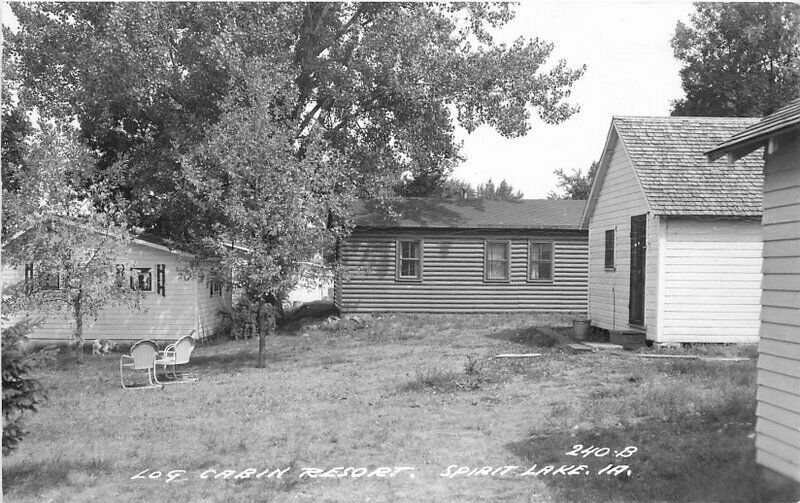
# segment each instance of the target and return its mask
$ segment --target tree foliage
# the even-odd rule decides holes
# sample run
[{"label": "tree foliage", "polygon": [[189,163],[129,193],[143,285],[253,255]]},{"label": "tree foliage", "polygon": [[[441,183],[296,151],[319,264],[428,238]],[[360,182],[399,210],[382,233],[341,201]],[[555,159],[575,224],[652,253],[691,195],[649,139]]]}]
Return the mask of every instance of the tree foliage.
[{"label": "tree foliage", "polygon": [[24,347],[25,337],[31,330],[34,323],[28,318],[2,328],[2,346],[0,350],[0,358],[2,362],[2,408],[3,414],[2,437],[2,456],[7,456],[14,451],[27,433],[23,427],[23,417],[26,412],[36,412],[39,406],[45,402],[47,398],[46,392],[40,381],[29,376],[35,369],[42,358],[48,354],[27,354]]},{"label": "tree foliage", "polygon": [[107,191],[102,185],[90,184],[90,174],[93,163],[92,155],[72,137],[68,128],[43,123],[34,137],[21,169],[15,173],[14,180],[18,190],[11,192],[13,199],[4,201],[3,220],[15,219],[21,231],[6,243],[3,250],[4,266],[26,270],[26,281],[4,288],[4,310],[8,312],[36,312],[41,314],[64,315],[72,320],[78,364],[83,362],[83,326],[104,308],[125,304],[136,308],[139,296],[121,278],[117,265],[130,239],[123,211],[111,202]]},{"label": "tree foliage", "polygon": [[679,21],[672,41],[675,57],[683,63],[680,74],[686,98],[675,101],[672,115],[712,116],[763,116],[769,114],[800,95],[800,5],[788,3],[697,3],[689,25]]},{"label": "tree foliage", "polygon": [[287,128],[300,157],[318,137],[341,156],[342,177],[354,172],[360,195],[390,195],[404,173],[421,186],[444,179],[461,156],[453,134],[456,121],[471,131],[486,123],[508,137],[527,133],[531,109],[547,122],[558,123],[576,111],[566,100],[572,83],[583,73],[559,61],[542,70],[553,46],[539,40],[518,40],[509,45],[496,44],[489,33],[514,17],[507,4],[299,3],[20,3],[11,5],[21,25],[18,34],[7,33],[8,49],[18,61],[23,100],[50,115],[75,116],[90,147],[100,153],[98,165],[104,171],[122,158],[127,162],[113,176],[123,194],[131,201],[136,223],[179,234],[196,210],[181,191],[182,157],[204,142],[232,99],[248,109],[247,73],[257,67],[265,77],[274,73],[287,76],[293,85],[273,96],[278,102],[291,101],[292,107],[279,106],[281,126]]},{"label": "tree foliage", "polygon": [[463,180],[455,178],[448,178],[432,193],[426,197],[450,198],[487,199],[521,199],[523,196],[522,192],[516,189],[504,179],[497,186],[490,178],[487,182],[476,185],[477,187]]},{"label": "tree foliage", "polygon": [[566,173],[563,169],[558,169],[554,171],[559,180],[557,184],[559,192],[551,191],[546,198],[551,199],[561,199],[588,200],[591,190],[599,165],[598,161],[593,161],[587,173],[585,175],[580,168],[574,170],[570,173]]}]

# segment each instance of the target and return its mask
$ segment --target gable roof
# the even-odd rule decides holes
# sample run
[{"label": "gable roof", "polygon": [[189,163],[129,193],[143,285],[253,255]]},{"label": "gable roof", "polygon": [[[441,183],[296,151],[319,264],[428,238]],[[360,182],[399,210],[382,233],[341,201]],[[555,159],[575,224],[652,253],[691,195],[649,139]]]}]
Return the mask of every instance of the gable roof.
[{"label": "gable roof", "polygon": [[[167,239],[152,233],[141,233],[132,237],[131,242],[135,244],[142,245],[151,248],[179,255],[188,256],[192,254],[176,249]],[[83,228],[106,236],[114,237],[114,235],[106,231],[100,229],[92,228],[86,225],[64,219],[59,219],[60,225],[65,225]],[[24,235],[32,230],[35,227],[32,225],[17,232],[1,245],[4,248]]]},{"label": "gable roof", "polygon": [[712,161],[727,153],[731,153],[734,161],[763,146],[773,136],[786,133],[792,130],[800,129],[800,97],[774,113],[766,117],[711,149],[705,153]]},{"label": "gable roof", "polygon": [[405,198],[395,201],[391,204],[395,217],[386,214],[373,201],[356,201],[353,207],[354,219],[357,228],[489,229],[551,229],[578,230],[585,201],[569,200],[542,200],[522,199],[516,200],[460,199]]},{"label": "gable roof", "polygon": [[758,118],[701,117],[614,117],[583,219],[583,226],[587,225],[595,206],[609,162],[617,143],[621,142],[632,164],[636,176],[652,213],[659,215],[673,216],[754,218],[761,215],[762,160],[759,154],[755,153],[730,166],[723,162],[710,161],[704,154],[707,149],[756,122]]}]

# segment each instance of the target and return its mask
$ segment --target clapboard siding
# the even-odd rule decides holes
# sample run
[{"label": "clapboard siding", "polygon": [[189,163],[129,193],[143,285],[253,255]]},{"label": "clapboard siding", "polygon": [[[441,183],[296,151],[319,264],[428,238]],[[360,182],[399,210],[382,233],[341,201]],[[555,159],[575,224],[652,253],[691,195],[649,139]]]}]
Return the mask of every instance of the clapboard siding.
[{"label": "clapboard siding", "polygon": [[[119,262],[126,265],[126,271],[131,267],[151,267],[153,291],[143,293],[140,310],[132,310],[124,306],[104,309],[96,319],[85,319],[84,324],[84,339],[89,340],[99,339],[125,340],[151,339],[165,341],[189,334],[191,330],[199,328],[196,322],[196,304],[197,298],[194,280],[184,280],[179,273],[181,266],[178,255],[136,243],[130,245],[126,254],[120,258]],[[72,336],[74,323],[68,313],[61,315],[51,315],[28,336],[32,339],[53,342],[69,340]],[[24,270],[3,267],[3,286],[24,280]],[[156,264],[165,264],[165,296],[156,292]]]},{"label": "clapboard siding", "polygon": [[[430,312],[478,312],[523,310],[538,311],[586,311],[588,274],[586,233],[579,231],[534,231],[396,230],[358,229],[340,247],[341,269],[335,287],[338,307],[344,312],[391,311]],[[510,281],[505,282],[488,282],[484,280],[484,247],[486,239],[511,241]],[[397,281],[396,276],[396,244],[398,239],[422,239],[422,281]],[[552,282],[528,281],[528,240],[554,241],[554,277]]]},{"label": "clapboard siding", "polygon": [[[649,213],[648,206],[622,142],[617,140],[608,163],[608,167],[599,187],[595,189],[598,195],[589,226],[589,278],[589,315],[593,325],[610,330],[628,329],[630,277],[630,220],[632,216]],[[647,245],[645,291],[645,323],[648,333],[655,332],[657,317],[656,311],[658,236],[658,218],[647,217]],[[605,270],[605,231],[615,230],[615,270]]]},{"label": "clapboard siding", "polygon": [[229,289],[224,287],[218,292],[212,295],[211,290],[211,285],[208,281],[202,280],[198,280],[196,284],[197,290],[197,322],[196,326],[197,336],[202,339],[213,335],[222,327],[222,317],[219,311],[230,311],[231,307],[231,293]]},{"label": "clapboard siding", "polygon": [[758,373],[758,400],[756,436],[757,462],[795,480],[800,481],[800,377],[800,140],[796,133],[794,139],[766,158],[764,189],[763,246],[763,272]]},{"label": "clapboard siding", "polygon": [[756,343],[758,339],[761,287],[762,250],[760,224],[756,221],[694,220],[673,218],[666,220],[666,236],[663,253],[663,332],[656,340],[660,342],[725,342]]}]

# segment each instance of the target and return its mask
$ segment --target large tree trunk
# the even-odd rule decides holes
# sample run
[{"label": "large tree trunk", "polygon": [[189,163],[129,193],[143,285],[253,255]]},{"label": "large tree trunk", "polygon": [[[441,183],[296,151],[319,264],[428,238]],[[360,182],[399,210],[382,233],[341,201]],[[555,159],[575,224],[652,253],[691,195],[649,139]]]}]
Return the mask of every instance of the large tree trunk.
[{"label": "large tree trunk", "polygon": [[263,299],[259,299],[257,316],[259,344],[258,363],[258,368],[266,368],[266,325],[265,321],[266,311],[265,301]]},{"label": "large tree trunk", "polygon": [[76,361],[78,365],[84,364],[84,351],[83,328],[82,320],[83,316],[81,304],[81,296],[80,292],[75,298],[73,302],[75,322],[74,336],[76,343]]}]

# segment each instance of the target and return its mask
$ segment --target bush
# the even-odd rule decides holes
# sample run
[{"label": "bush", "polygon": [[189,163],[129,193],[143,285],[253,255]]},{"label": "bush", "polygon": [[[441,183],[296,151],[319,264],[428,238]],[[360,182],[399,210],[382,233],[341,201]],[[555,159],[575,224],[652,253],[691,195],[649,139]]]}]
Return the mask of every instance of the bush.
[{"label": "bush", "polygon": [[23,438],[27,433],[22,427],[23,414],[27,411],[37,411],[38,406],[44,402],[47,398],[42,385],[39,381],[27,376],[43,358],[51,357],[50,353],[26,354],[24,346],[25,336],[36,325],[28,319],[2,329],[2,346],[0,350],[2,357],[2,403],[3,415],[2,454],[6,456],[16,449]]}]

